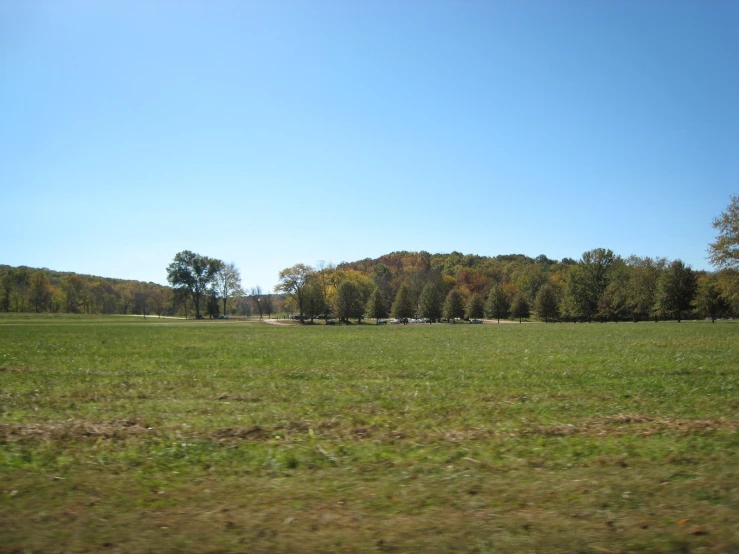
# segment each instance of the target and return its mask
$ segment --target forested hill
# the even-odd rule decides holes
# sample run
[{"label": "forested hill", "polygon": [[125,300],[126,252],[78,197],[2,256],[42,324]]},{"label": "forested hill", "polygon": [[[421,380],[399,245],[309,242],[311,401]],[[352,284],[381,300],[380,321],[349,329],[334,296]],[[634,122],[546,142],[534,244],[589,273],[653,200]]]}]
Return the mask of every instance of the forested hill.
[{"label": "forested hill", "polygon": [[148,307],[148,312],[153,314],[155,309],[164,310],[171,294],[170,288],[153,283],[82,274],[23,266],[16,267],[0,264],[0,311],[12,312],[116,313],[141,313]]},{"label": "forested hill", "polygon": [[[366,300],[374,287],[381,291],[389,313],[397,313],[397,295],[402,289],[408,312],[437,314],[441,312],[446,297],[453,292],[455,306],[469,306],[486,302],[503,306],[497,313],[503,313],[517,301],[527,303],[534,312],[543,312],[558,320],[636,320],[654,317],[669,318],[739,315],[739,273],[732,268],[715,272],[695,271],[680,260],[631,256],[624,258],[607,249],[598,248],[584,253],[579,260],[568,258],[555,260],[543,255],[533,258],[518,253],[491,257],[455,252],[444,254],[398,251],[375,258],[341,263],[336,266],[313,268],[298,263],[308,282],[315,280],[322,282],[322,298],[312,299],[312,288],[308,287],[306,297],[314,312],[325,303],[330,311],[337,305],[346,303],[338,292],[341,281],[353,281],[361,294],[355,310],[359,314],[361,301]],[[290,293],[293,273],[290,267],[282,272],[280,290]],[[456,312],[468,316],[464,309],[459,307]],[[497,301],[490,300],[492,291],[496,294]],[[382,306],[378,304],[378,313],[383,313]]]}]

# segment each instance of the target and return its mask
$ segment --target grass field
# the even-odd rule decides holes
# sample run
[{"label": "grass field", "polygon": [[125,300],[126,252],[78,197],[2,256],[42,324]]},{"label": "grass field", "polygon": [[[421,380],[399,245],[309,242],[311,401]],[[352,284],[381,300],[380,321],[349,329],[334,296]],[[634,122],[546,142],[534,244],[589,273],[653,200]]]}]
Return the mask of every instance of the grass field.
[{"label": "grass field", "polygon": [[226,321],[203,322],[130,318],[19,317],[0,319],[0,552],[739,552],[739,323],[667,323],[377,326],[279,326]]}]

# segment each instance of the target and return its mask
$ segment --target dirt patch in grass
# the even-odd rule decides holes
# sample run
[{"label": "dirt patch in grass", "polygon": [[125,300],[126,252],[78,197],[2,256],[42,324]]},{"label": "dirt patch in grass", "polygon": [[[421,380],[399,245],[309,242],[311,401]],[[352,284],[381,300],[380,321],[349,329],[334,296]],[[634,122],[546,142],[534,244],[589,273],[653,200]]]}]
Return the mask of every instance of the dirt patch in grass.
[{"label": "dirt patch in grass", "polygon": [[538,426],[524,432],[525,434],[551,436],[585,435],[592,436],[617,436],[632,435],[645,436],[669,433],[687,434],[694,432],[716,430],[739,430],[739,421],[722,419],[698,420],[671,418],[664,418],[658,419],[647,416],[639,415],[620,414],[613,416],[588,418],[582,424],[563,424],[547,426]]},{"label": "dirt patch in grass", "polygon": [[141,435],[148,432],[147,424],[142,420],[135,418],[99,422],[95,422],[79,419],[73,419],[57,422],[14,424],[0,424],[0,442],[20,441],[31,439],[53,441],[59,441],[92,438],[119,439],[135,435]]},{"label": "dirt patch in grass", "polygon": [[21,365],[17,366],[0,366],[0,373],[4,372],[13,373],[18,373],[31,371],[35,369],[33,366],[25,365]]},{"label": "dirt patch in grass", "polygon": [[233,427],[221,429],[207,435],[210,438],[220,441],[231,439],[244,439],[261,440],[271,437],[270,431],[257,425],[249,427]]},{"label": "dirt patch in grass", "polygon": [[[686,434],[716,431],[739,431],[739,421],[722,419],[701,420],[657,418],[642,415],[621,414],[613,416],[589,418],[577,424],[538,425],[529,428],[501,430],[487,427],[424,430],[380,427],[371,425],[362,426],[334,420],[312,423],[306,420],[284,422],[274,425],[237,426],[208,430],[176,431],[177,438],[218,442],[263,441],[277,437],[285,442],[307,434],[324,441],[356,441],[371,440],[375,442],[392,444],[405,441],[436,442],[459,442],[509,438],[520,436],[562,437],[567,436],[607,436],[612,437]],[[12,424],[0,424],[0,443],[32,440],[57,441],[93,439],[122,439],[141,435],[160,436],[173,427],[151,428],[141,419],[133,418],[98,422],[80,419],[40,423]]]}]

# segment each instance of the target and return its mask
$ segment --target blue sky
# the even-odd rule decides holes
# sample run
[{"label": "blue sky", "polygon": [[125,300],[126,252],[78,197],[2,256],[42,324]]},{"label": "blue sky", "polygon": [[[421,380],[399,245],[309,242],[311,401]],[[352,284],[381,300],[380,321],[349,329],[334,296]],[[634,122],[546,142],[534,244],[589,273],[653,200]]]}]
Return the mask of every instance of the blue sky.
[{"label": "blue sky", "polygon": [[273,287],[280,269],[299,263],[350,261],[401,250],[579,258],[584,251],[601,246],[620,254],[680,258],[697,269],[707,269],[706,248],[716,235],[710,224],[739,190],[739,3],[732,1],[492,1],[465,0],[343,1],[45,1],[5,0],[0,3],[0,189],[2,196],[0,263],[166,283],[166,267],[177,252],[186,249],[237,263],[246,286]]}]

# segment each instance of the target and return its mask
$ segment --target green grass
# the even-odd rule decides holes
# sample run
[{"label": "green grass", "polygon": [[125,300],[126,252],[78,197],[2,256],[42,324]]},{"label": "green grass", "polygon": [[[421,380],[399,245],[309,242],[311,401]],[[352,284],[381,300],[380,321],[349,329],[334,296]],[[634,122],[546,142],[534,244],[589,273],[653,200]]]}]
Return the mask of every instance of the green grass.
[{"label": "green grass", "polygon": [[739,324],[706,322],[620,324],[360,326],[277,326],[229,321],[203,322],[113,317],[45,318],[0,318],[0,552],[241,552],[528,552],[739,551]]}]

